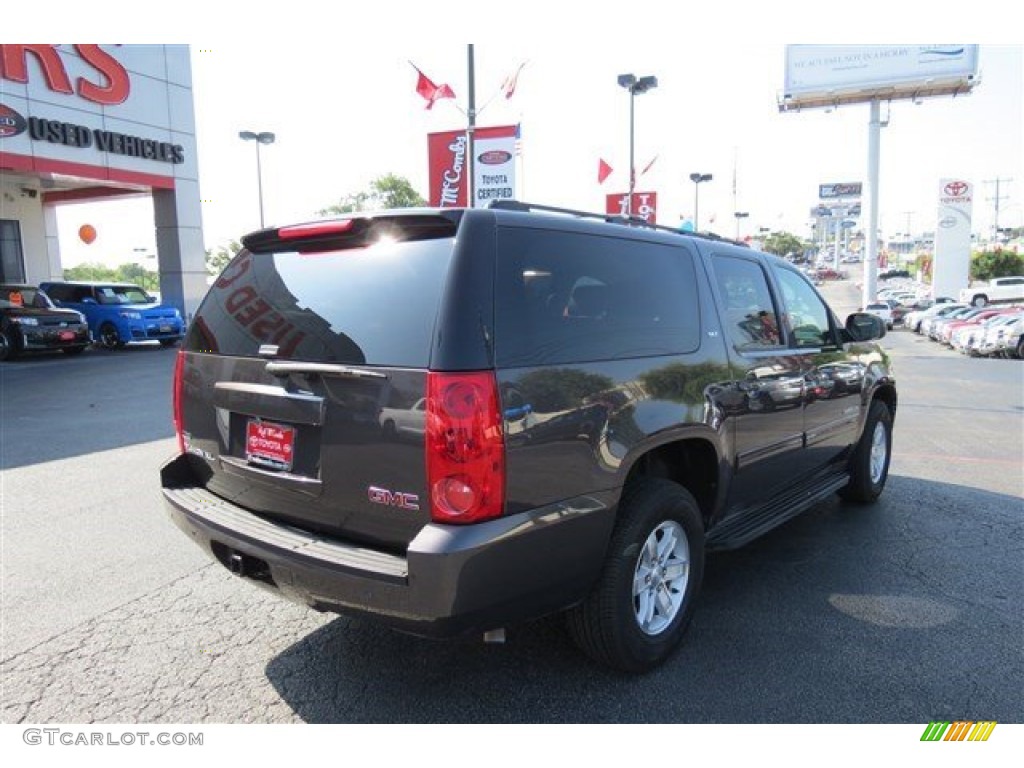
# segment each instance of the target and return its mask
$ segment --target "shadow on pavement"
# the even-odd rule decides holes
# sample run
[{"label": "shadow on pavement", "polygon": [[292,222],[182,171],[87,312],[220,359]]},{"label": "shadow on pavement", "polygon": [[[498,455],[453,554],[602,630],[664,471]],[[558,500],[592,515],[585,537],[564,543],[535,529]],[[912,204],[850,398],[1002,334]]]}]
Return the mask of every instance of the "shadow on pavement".
[{"label": "shadow on pavement", "polygon": [[864,508],[829,500],[744,549],[709,556],[698,612],[680,649],[660,670],[634,678],[600,668],[578,653],[558,616],[510,630],[507,645],[486,646],[477,638],[434,642],[396,633],[366,621],[340,617],[274,657],[265,668],[269,681],[297,715],[310,723],[584,723],[607,722],[686,723],[880,723],[982,718],[1019,722],[1024,716],[1024,668],[1019,651],[1024,622],[1015,601],[1022,591],[1020,498],[894,475],[880,503]]}]

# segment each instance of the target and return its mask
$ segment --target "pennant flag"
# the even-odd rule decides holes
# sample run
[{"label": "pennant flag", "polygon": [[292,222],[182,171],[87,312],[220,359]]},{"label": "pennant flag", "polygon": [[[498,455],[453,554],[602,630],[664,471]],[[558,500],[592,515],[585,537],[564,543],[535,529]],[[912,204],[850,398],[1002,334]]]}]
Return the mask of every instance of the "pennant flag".
[{"label": "pennant flag", "polygon": [[658,158],[658,154],[640,171],[640,176],[643,176],[654,164]]},{"label": "pennant flag", "polygon": [[527,62],[523,62],[516,70],[513,74],[506,77],[502,84],[501,88],[506,99],[510,99],[514,95],[517,84],[518,78],[522,70],[526,65]]},{"label": "pennant flag", "polygon": [[421,71],[416,66],[409,62],[417,72],[418,76],[416,87],[416,92],[427,101],[426,109],[430,110],[436,101],[443,98],[456,98],[455,94],[448,84],[437,85],[433,82]]},{"label": "pennant flag", "polygon": [[606,180],[613,170],[611,166],[602,159],[599,159],[598,172],[598,183],[601,184]]},{"label": "pennant flag", "polygon": [[515,154],[517,156],[522,156],[522,145],[521,124],[517,123],[515,127],[515,132],[514,136],[515,140],[514,144]]}]

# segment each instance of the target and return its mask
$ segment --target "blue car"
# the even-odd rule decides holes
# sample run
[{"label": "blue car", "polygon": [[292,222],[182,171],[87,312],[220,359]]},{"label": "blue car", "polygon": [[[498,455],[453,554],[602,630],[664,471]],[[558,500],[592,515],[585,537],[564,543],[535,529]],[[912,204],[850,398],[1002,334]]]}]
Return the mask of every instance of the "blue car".
[{"label": "blue car", "polygon": [[77,310],[85,316],[93,339],[97,344],[109,349],[119,348],[130,342],[157,340],[164,346],[173,346],[184,336],[185,325],[180,313],[174,306],[161,304],[140,287],[131,284],[100,282],[47,282],[41,284],[41,288],[58,306]]}]

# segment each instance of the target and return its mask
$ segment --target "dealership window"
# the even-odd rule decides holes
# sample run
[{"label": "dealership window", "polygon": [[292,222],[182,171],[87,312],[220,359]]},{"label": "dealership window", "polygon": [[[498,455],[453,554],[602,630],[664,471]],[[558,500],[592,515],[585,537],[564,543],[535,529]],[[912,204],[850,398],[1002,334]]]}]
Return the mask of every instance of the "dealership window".
[{"label": "dealership window", "polygon": [[19,222],[15,220],[0,219],[0,282],[7,283],[24,283],[25,275]]}]

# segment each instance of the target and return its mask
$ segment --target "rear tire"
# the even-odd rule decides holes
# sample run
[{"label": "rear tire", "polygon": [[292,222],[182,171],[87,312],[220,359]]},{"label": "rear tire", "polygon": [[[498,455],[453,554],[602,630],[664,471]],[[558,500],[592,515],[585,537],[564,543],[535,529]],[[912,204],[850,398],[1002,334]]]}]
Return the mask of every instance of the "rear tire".
[{"label": "rear tire", "polygon": [[844,500],[861,503],[872,503],[878,498],[885,486],[891,459],[892,415],[885,403],[880,400],[874,400],[870,407],[863,434],[858,442],[850,459],[851,478],[849,484],[837,492]]},{"label": "rear tire", "polygon": [[973,307],[981,308],[985,307],[988,303],[988,297],[983,294],[973,296],[972,303]]},{"label": "rear tire", "polygon": [[124,343],[120,338],[117,328],[113,324],[108,322],[103,324],[99,329],[98,340],[99,344],[104,348],[110,350],[117,349],[123,347]]},{"label": "rear tire", "polygon": [[627,672],[644,672],[663,662],[679,644],[690,622],[702,579],[704,560],[704,532],[699,507],[691,494],[679,484],[660,478],[638,480],[624,491],[601,577],[591,593],[581,604],[569,610],[567,617],[569,630],[578,646],[589,656],[600,663]]}]

